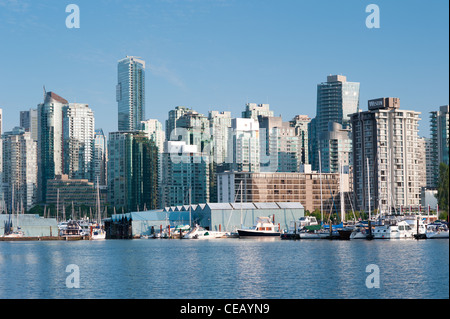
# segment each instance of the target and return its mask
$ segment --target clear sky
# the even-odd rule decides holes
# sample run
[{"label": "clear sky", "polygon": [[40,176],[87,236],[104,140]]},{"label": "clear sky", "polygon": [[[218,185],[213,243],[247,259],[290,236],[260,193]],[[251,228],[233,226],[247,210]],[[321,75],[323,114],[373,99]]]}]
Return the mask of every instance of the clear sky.
[{"label": "clear sky", "polygon": [[[139,56],[146,60],[146,117],[159,119],[164,124],[168,111],[179,105],[190,107],[206,115],[209,110],[230,111],[234,117],[239,117],[247,102],[270,104],[272,110],[286,121],[298,114],[316,115],[317,84],[325,81],[328,74],[346,74],[348,81],[361,82],[361,108],[366,111],[368,99],[383,97],[400,97],[401,108],[422,111],[421,135],[429,136],[429,112],[449,103],[449,2],[445,0],[418,1],[414,0],[307,0],[70,0],[0,0],[0,106],[3,110],[3,130],[8,131],[19,124],[19,111],[36,107],[43,99],[43,86],[71,102],[86,103],[95,111],[96,127],[108,132],[117,130],[117,104],[115,100],[115,87],[117,83],[117,61],[127,55]],[[66,5],[76,3],[80,9],[80,29],[66,29]],[[366,28],[366,6],[373,3],[380,7],[380,29]]]}]

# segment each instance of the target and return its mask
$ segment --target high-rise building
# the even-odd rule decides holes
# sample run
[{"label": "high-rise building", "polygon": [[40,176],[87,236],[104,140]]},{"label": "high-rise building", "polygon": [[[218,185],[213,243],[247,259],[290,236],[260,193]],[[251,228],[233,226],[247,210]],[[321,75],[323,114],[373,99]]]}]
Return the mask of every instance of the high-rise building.
[{"label": "high-rise building", "polygon": [[245,111],[242,112],[242,118],[253,119],[258,122],[258,117],[261,116],[269,117],[273,117],[274,115],[273,111],[270,110],[270,105],[268,104],[259,104],[259,105],[255,103],[248,103],[247,102]]},{"label": "high-rise building", "polygon": [[299,143],[299,138],[296,134],[296,129],[291,126],[289,122],[283,122],[281,117],[271,117],[259,116],[260,144],[260,150],[261,172],[297,172],[299,167],[298,151]]},{"label": "high-rise building", "polygon": [[37,201],[37,142],[31,136],[31,132],[25,132],[24,128],[17,127],[10,132],[5,132],[2,137],[3,141],[3,182],[6,186],[5,193],[5,201],[9,211],[30,210]]},{"label": "high-rise building", "polygon": [[108,203],[114,207],[128,211],[141,211],[147,209],[156,209],[158,205],[158,153],[157,148],[154,142],[148,139],[146,133],[140,131],[126,132],[112,132],[109,134],[108,145]]},{"label": "high-rise building", "polygon": [[193,110],[186,107],[181,106],[177,106],[174,110],[170,110],[168,114],[168,118],[166,121],[165,129],[166,133],[166,141],[176,140],[180,139],[179,138],[176,134],[177,123],[178,119],[182,117],[185,113],[193,111]]},{"label": "high-rise building", "polygon": [[231,112],[227,112],[209,111],[209,117],[210,129],[212,140],[213,160],[215,164],[219,165],[225,163],[227,154],[228,140],[228,134],[231,127]]},{"label": "high-rise building", "polygon": [[94,114],[91,108],[87,104],[71,103],[62,108],[63,116],[64,164],[63,174],[68,175],[69,179],[86,179],[95,182],[92,178],[94,142],[94,137],[95,125]]},{"label": "high-rise building", "polygon": [[192,110],[187,111],[176,120],[176,136],[174,136],[178,138],[173,140],[178,141],[185,141],[187,145],[196,145],[200,153],[201,152],[206,152],[211,154],[211,141],[210,126],[208,118],[202,114]]},{"label": "high-rise building", "polygon": [[399,212],[402,207],[417,207],[420,203],[421,188],[425,186],[423,182],[424,158],[419,149],[421,145],[418,134],[419,112],[403,110],[400,109],[400,100],[396,98],[383,98],[369,101],[369,111],[355,113],[351,116],[353,136],[353,187],[356,209],[365,211],[379,209],[385,214],[395,210]]},{"label": "high-rise building", "polygon": [[303,164],[309,164],[309,134],[308,127],[311,120],[307,115],[296,115],[294,119],[290,121],[290,125],[295,128],[295,135],[298,136],[298,142],[299,144],[297,148],[298,153],[297,157],[300,165]]},{"label": "high-rise building", "polygon": [[435,161],[433,157],[434,152],[432,138],[424,138],[425,144],[425,158],[426,180],[426,187],[427,189],[434,188],[435,186],[435,176],[434,165]]},{"label": "high-rise building", "polygon": [[[357,112],[359,108],[359,103],[360,83],[354,82],[347,82],[347,77],[340,75],[331,75],[327,77],[327,81],[318,85],[317,90],[317,103],[316,118],[310,123],[311,162],[313,170],[319,170],[319,151],[325,152],[328,145],[321,145],[321,134],[329,132],[329,123],[337,123],[341,125],[343,130],[350,129],[350,115]],[[329,172],[324,169],[323,172]],[[332,173],[337,171],[328,171]]]},{"label": "high-rise building", "polygon": [[437,187],[437,183],[439,176],[439,167],[441,163],[449,164],[449,105],[439,107],[439,111],[435,111],[431,112],[431,119],[430,123],[431,129],[432,157],[434,160],[432,163],[433,176],[432,187]]},{"label": "high-rise building", "polygon": [[132,131],[139,130],[141,126],[141,121],[145,120],[145,61],[140,58],[131,56],[128,56],[124,59],[118,61],[118,83],[116,89],[116,99],[118,103],[118,131]]},{"label": "high-rise building", "polygon": [[107,165],[108,157],[107,146],[107,142],[106,137],[102,129],[96,129],[94,133],[93,154],[92,171],[92,176],[90,180],[96,184],[98,180],[99,185],[103,186],[107,186]]},{"label": "high-rise building", "polygon": [[209,172],[209,159],[210,157],[198,151],[197,145],[188,145],[183,141],[167,141],[165,144],[165,150],[163,156],[163,171],[162,198],[161,207],[206,203],[210,201]]},{"label": "high-rise building", "polygon": [[20,127],[24,128],[26,132],[30,132],[33,139],[37,141],[38,137],[38,113],[37,109],[31,109],[27,111],[21,111],[20,114]]},{"label": "high-rise building", "polygon": [[47,184],[47,180],[54,179],[56,175],[63,175],[63,128],[62,109],[69,104],[67,100],[52,92],[46,92],[44,102],[38,105],[38,192],[38,200],[45,203]]},{"label": "high-rise building", "polygon": [[148,139],[155,143],[157,149],[158,157],[158,186],[159,188],[158,193],[161,193],[162,178],[163,170],[163,155],[164,149],[165,135],[164,131],[162,127],[162,123],[155,119],[150,119],[145,121],[141,122],[141,130],[146,134]]},{"label": "high-rise building", "polygon": [[231,126],[229,133],[226,162],[229,163],[232,171],[243,172],[260,172],[260,147],[259,126],[258,122],[250,118],[237,118],[232,119]]},{"label": "high-rise building", "polygon": [[341,124],[334,122],[329,122],[328,130],[320,133],[319,136],[319,143],[321,151],[321,168],[322,172],[339,173],[341,165],[350,167],[352,164],[352,144],[351,129],[344,129]]}]

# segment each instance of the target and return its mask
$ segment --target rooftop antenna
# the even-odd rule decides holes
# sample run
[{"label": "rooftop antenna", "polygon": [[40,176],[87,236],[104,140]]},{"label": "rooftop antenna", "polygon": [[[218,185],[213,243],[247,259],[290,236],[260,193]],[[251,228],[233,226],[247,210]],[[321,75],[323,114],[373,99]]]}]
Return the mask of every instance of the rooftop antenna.
[{"label": "rooftop antenna", "polygon": [[43,85],[44,101],[46,96],[47,93],[45,87],[45,85]]}]

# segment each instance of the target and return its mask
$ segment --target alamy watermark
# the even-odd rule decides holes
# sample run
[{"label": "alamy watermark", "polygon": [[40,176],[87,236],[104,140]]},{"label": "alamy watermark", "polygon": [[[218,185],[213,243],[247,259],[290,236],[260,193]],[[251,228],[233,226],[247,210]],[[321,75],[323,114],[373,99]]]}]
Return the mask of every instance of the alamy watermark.
[{"label": "alamy watermark", "polygon": [[367,277],[365,283],[367,288],[370,289],[376,288],[380,288],[380,270],[378,266],[374,264],[371,264],[366,267],[366,273],[370,273]]},{"label": "alamy watermark", "polygon": [[76,288],[74,289],[79,289],[80,287],[80,271],[79,266],[74,264],[71,264],[67,266],[65,272],[70,273],[66,278],[66,282],[65,280],[66,286],[67,288],[71,289]]},{"label": "alamy watermark", "polygon": [[67,17],[65,22],[68,29],[76,28],[76,29],[80,28],[80,9],[78,5],[74,4],[70,4],[66,6],[66,13],[70,13]]},{"label": "alamy watermark", "polygon": [[366,13],[370,13],[370,14],[366,19],[366,27],[370,29],[374,28],[379,29],[380,27],[380,9],[378,5],[374,4],[371,4],[366,7]]}]

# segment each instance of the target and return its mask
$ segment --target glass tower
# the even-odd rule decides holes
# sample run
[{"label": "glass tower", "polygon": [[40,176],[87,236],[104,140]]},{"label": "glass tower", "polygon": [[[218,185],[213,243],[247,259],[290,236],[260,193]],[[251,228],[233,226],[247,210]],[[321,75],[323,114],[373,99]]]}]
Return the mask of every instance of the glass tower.
[{"label": "glass tower", "polygon": [[[311,124],[316,127],[311,128],[312,133],[311,137],[311,163],[314,170],[319,170],[319,149],[323,152],[328,152],[327,147],[320,144],[321,134],[329,132],[329,123],[337,123],[341,125],[344,130],[351,130],[350,119],[350,115],[357,112],[359,107],[360,83],[354,82],[347,82],[346,76],[338,75],[331,75],[327,77],[327,81],[318,85],[317,94],[317,105],[316,118]],[[349,135],[348,140],[352,139]]]},{"label": "glass tower", "polygon": [[119,61],[118,64],[118,83],[116,89],[116,99],[118,103],[118,131],[135,131],[140,129],[141,123],[145,117],[145,61],[140,58],[128,56],[126,58]]}]

